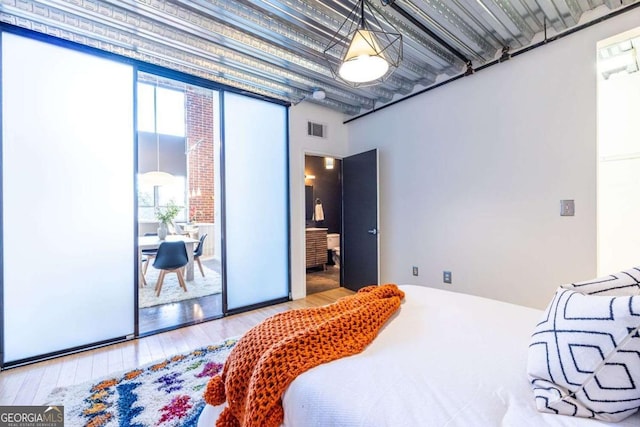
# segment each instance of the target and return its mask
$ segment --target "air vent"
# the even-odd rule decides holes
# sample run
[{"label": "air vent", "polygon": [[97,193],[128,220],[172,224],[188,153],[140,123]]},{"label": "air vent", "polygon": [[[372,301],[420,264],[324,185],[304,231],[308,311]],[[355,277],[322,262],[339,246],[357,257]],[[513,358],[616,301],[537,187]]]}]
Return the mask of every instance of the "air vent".
[{"label": "air vent", "polygon": [[317,137],[324,138],[326,133],[326,125],[318,123],[316,123],[308,121],[308,135],[311,136]]}]

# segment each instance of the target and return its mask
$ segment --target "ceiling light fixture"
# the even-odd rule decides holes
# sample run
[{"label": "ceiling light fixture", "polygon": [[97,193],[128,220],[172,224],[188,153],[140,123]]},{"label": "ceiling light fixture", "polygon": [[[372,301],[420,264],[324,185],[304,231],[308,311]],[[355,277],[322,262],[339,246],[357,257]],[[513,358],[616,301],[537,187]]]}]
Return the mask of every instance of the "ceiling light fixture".
[{"label": "ceiling light fixture", "polygon": [[[392,25],[381,15],[377,18],[371,5],[365,0],[359,0],[336,33],[323,53],[334,77],[354,87],[366,86],[381,83],[398,67],[402,59],[402,37]],[[393,31],[388,31],[384,29],[389,28]]]},{"label": "ceiling light fixture", "polygon": [[175,183],[174,175],[160,170],[160,150],[157,114],[157,92],[158,86],[156,81],[153,92],[154,96],[153,100],[154,106],[154,128],[156,140],[156,170],[144,173],[140,175],[140,180],[142,184],[152,186],[160,186],[169,185]]},{"label": "ceiling light fixture", "polygon": [[322,100],[326,98],[326,93],[324,90],[320,89],[315,89],[312,93],[312,98],[316,100]]},{"label": "ceiling light fixture", "polygon": [[334,169],[334,167],[335,159],[331,157],[325,157],[324,160],[325,165],[325,169],[329,169],[327,170]]}]

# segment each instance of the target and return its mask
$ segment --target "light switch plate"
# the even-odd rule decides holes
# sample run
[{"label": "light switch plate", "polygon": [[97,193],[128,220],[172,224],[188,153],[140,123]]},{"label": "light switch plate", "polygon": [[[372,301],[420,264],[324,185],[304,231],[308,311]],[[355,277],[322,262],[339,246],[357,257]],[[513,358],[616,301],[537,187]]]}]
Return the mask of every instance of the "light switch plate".
[{"label": "light switch plate", "polygon": [[452,282],[452,273],[449,271],[444,271],[443,274],[443,282],[449,284],[453,283]]},{"label": "light switch plate", "polygon": [[575,214],[575,205],[574,200],[561,200],[561,211],[560,215],[563,216],[574,216]]}]

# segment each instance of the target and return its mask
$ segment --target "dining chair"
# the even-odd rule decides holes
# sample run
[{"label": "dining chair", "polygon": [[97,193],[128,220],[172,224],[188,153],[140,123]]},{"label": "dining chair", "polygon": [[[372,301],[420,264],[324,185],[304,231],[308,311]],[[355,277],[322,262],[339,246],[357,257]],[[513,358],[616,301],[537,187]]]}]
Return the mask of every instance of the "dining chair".
[{"label": "dining chair", "polygon": [[190,236],[190,232],[186,230],[183,224],[180,224],[176,222],[172,222],[175,232],[174,234],[184,236]]},{"label": "dining chair", "polygon": [[183,268],[188,264],[188,255],[186,249],[185,243],[181,241],[166,241],[161,243],[158,249],[157,254],[153,263],[154,268],[161,270],[155,288],[156,296],[159,296],[161,291],[164,279],[167,273],[175,272],[177,276],[180,285],[186,293],[187,291],[186,284],[183,277]]},{"label": "dining chair", "polygon": [[[156,256],[158,249],[156,248],[153,248],[149,249],[142,249],[141,252],[143,256],[147,257],[147,261],[144,265],[143,272],[143,276],[146,275],[148,267],[151,262],[152,259]],[[157,236],[157,233],[147,232],[149,233],[144,233],[144,236]]]},{"label": "dining chair", "polygon": [[142,273],[143,274],[139,274],[141,281],[140,279],[139,287],[143,287],[147,286],[146,278],[145,277],[144,273],[146,270],[147,265],[149,264],[149,260],[146,256],[142,256],[140,260],[140,264],[139,268],[141,269]]},{"label": "dining chair", "polygon": [[194,251],[194,261],[196,261],[203,277],[205,277],[202,264],[201,265],[200,257],[203,252],[205,237],[206,239],[207,235],[206,233],[200,237],[199,242],[195,250]]}]

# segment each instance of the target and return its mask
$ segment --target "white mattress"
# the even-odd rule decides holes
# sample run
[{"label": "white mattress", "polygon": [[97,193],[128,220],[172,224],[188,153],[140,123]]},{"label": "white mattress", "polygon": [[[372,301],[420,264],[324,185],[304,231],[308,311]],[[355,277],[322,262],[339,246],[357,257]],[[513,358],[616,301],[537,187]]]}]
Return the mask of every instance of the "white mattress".
[{"label": "white mattress", "polygon": [[[525,371],[530,335],[542,312],[537,310],[473,296],[418,286],[402,286],[406,296],[401,308],[370,346],[362,353],[319,366],[299,376],[288,388],[283,398],[285,413],[284,427],[341,426],[367,427],[506,426],[520,427],[527,426],[612,426],[623,427],[640,426],[639,413],[616,424],[571,417],[538,413]],[[198,426],[213,426],[220,409],[207,406],[203,412]]]}]

